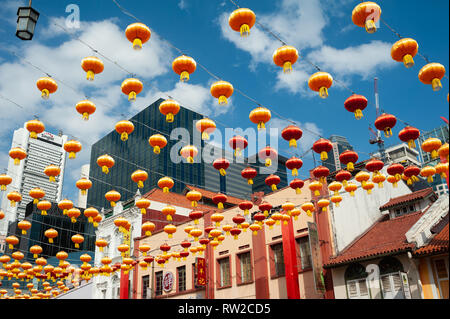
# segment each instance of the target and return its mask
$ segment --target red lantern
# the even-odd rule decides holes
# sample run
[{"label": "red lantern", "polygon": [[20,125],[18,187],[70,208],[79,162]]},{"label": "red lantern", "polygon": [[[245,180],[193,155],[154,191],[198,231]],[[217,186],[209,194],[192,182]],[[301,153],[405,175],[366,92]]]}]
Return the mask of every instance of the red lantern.
[{"label": "red lantern", "polygon": [[189,213],[189,217],[193,220],[194,220],[194,224],[198,224],[199,222],[198,220],[203,216],[203,212],[201,211],[193,211]]},{"label": "red lantern", "polygon": [[326,178],[329,174],[330,172],[328,168],[324,166],[317,166],[312,172],[312,173],[314,177],[319,179],[320,183],[324,184],[325,182],[326,184]]},{"label": "red lantern", "polygon": [[220,159],[216,159],[213,163],[213,167],[219,171],[222,176],[225,176],[226,174],[226,169],[229,167],[230,163],[227,159],[223,158],[218,158]]},{"label": "red lantern", "polygon": [[319,140],[314,143],[312,149],[313,147],[314,152],[315,152],[321,155],[321,159],[322,161],[326,161],[328,159],[328,155],[327,154],[332,148],[332,144],[329,140],[322,138],[319,139]]},{"label": "red lantern", "polygon": [[395,177],[397,181],[400,181],[401,179],[401,175],[402,175],[404,171],[404,167],[402,164],[396,163],[394,163],[387,167],[387,173]]},{"label": "red lantern", "polygon": [[367,98],[361,95],[354,94],[348,98],[344,103],[344,105],[347,111],[354,113],[356,119],[358,120],[362,118],[363,117],[362,110],[364,110],[367,106],[368,102]]},{"label": "red lantern", "polygon": [[407,184],[410,185],[411,185],[419,180],[417,176],[420,174],[420,168],[414,165],[410,165],[404,169],[404,174],[407,178]]},{"label": "red lantern", "polygon": [[219,193],[219,194],[214,195],[212,199],[214,203],[218,205],[218,209],[220,210],[224,208],[223,202],[224,204],[227,200],[227,196],[224,194]]},{"label": "red lantern", "polygon": [[248,184],[251,185],[253,184],[253,177],[254,179],[257,175],[257,173],[256,169],[249,167],[244,169],[241,172],[241,176],[246,179],[248,180]]},{"label": "red lantern", "polygon": [[265,215],[259,212],[257,213],[253,216],[253,219],[259,223],[261,226],[263,222],[266,217]]},{"label": "red lantern", "polygon": [[419,138],[420,134],[420,131],[416,128],[409,126],[407,126],[401,130],[398,135],[400,140],[408,143],[408,147],[411,148],[415,148],[416,146],[414,141]]},{"label": "red lantern", "polygon": [[229,143],[230,147],[234,150],[234,154],[236,157],[241,155],[241,151],[245,149],[248,145],[248,142],[244,137],[240,136],[233,136],[229,141]]},{"label": "red lantern", "polygon": [[295,179],[290,182],[290,187],[296,191],[296,194],[301,194],[301,189],[304,185],[304,181],[300,179]]},{"label": "red lantern", "polygon": [[292,157],[286,161],[286,167],[290,170],[292,170],[292,176],[298,176],[298,169],[302,168],[303,162],[300,158],[294,157]]},{"label": "red lantern", "polygon": [[261,149],[258,153],[259,158],[264,161],[265,161],[265,166],[267,167],[271,166],[272,161],[278,158],[278,154],[276,150],[269,146],[264,147],[266,148]]},{"label": "red lantern", "polygon": [[241,228],[241,225],[244,221],[245,223],[245,217],[243,217],[243,216],[239,214],[237,215],[232,218],[232,221],[236,224],[238,228]]},{"label": "red lantern", "polygon": [[240,209],[244,211],[244,215],[247,215],[248,214],[250,209],[253,207],[253,203],[249,201],[246,201],[242,202],[238,205]]},{"label": "red lantern", "polygon": [[351,172],[352,171],[354,170],[354,165],[357,161],[359,157],[358,158],[358,154],[354,151],[350,150],[347,150],[340,154],[339,159],[342,164],[347,165],[347,170]]},{"label": "red lantern", "polygon": [[260,211],[262,211],[264,216],[266,217],[268,216],[270,211],[273,207],[270,203],[266,202],[263,203],[258,206],[258,207]]},{"label": "red lantern", "polygon": [[380,160],[374,159],[371,160],[367,162],[365,167],[368,171],[373,173],[372,177],[373,177],[379,174],[379,172],[384,166],[384,162]]},{"label": "red lantern", "polygon": [[184,251],[188,251],[188,249],[191,245],[191,243],[189,241],[185,240],[180,244],[184,249]]},{"label": "red lantern", "polygon": [[284,139],[289,142],[289,147],[297,147],[297,140],[298,140],[302,137],[303,131],[298,127],[294,125],[291,125],[283,129],[281,134],[283,139]]},{"label": "red lantern", "polygon": [[272,174],[265,179],[265,181],[266,185],[270,186],[272,190],[272,191],[276,191],[277,189],[276,185],[280,183],[281,180],[279,176]]},{"label": "red lantern", "polygon": [[335,177],[335,180],[342,183],[345,188],[347,185],[348,179],[349,181],[352,177],[352,174],[349,172],[345,170],[342,170],[338,172]]},{"label": "red lantern", "polygon": [[392,134],[392,129],[395,125],[397,120],[395,116],[390,114],[383,113],[383,114],[378,117],[375,121],[375,126],[378,130],[383,131],[386,138],[388,138],[393,135]]}]

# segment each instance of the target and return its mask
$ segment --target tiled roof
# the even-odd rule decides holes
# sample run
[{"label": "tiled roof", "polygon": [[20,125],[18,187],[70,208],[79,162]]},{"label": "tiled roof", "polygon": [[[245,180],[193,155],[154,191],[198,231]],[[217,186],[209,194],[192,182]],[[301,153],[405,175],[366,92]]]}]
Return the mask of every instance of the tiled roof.
[{"label": "tiled roof", "polygon": [[[203,197],[211,199],[216,195],[218,194],[218,193],[210,191],[204,189],[189,185],[186,185],[186,189],[187,188],[190,190],[195,190],[201,193]],[[232,205],[237,205],[243,201],[244,201],[244,199],[240,199],[229,195],[225,195],[227,196],[227,203],[234,204]]]},{"label": "tiled roof", "polygon": [[[143,196],[148,199],[176,206],[187,208],[192,208],[191,203],[184,195],[172,192],[165,193],[159,188],[154,188]],[[194,209],[205,211],[210,210],[214,210],[214,207],[209,206],[198,203],[198,206]]]},{"label": "tiled roof", "polygon": [[449,224],[447,223],[445,227],[437,234],[433,237],[433,238],[427,245],[416,250],[413,254],[415,256],[420,256],[441,253],[448,252],[449,246]]},{"label": "tiled roof", "polygon": [[381,218],[370,228],[366,232],[360,236],[347,247],[337,256],[331,257],[329,261],[324,267],[331,267],[368,258],[374,258],[379,255],[390,254],[414,249],[415,244],[407,242],[405,234],[419,219],[425,212],[416,212],[391,219],[386,215]]},{"label": "tiled roof", "polygon": [[423,189],[412,193],[400,196],[390,199],[390,201],[380,207],[380,211],[384,211],[394,206],[416,200],[422,199],[429,195],[429,194],[434,193],[433,189],[431,187],[429,188]]}]

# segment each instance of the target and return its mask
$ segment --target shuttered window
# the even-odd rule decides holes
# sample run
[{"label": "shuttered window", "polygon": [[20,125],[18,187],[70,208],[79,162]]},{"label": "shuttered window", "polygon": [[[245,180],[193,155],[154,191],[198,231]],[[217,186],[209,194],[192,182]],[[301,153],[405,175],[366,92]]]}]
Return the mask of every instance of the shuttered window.
[{"label": "shuttered window", "polygon": [[349,299],[368,299],[370,298],[366,279],[358,279],[360,280],[355,280],[347,281],[347,285],[348,295]]}]

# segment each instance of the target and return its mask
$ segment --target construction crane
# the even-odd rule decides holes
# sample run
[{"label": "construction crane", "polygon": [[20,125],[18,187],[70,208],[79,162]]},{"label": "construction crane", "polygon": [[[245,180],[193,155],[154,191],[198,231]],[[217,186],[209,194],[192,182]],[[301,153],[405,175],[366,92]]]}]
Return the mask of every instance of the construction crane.
[{"label": "construction crane", "polygon": [[[381,158],[382,161],[385,162],[386,156],[384,141],[381,137],[381,133],[379,130],[375,131],[369,124],[369,130],[371,134],[372,137],[369,139],[369,143],[373,145],[373,144],[377,144]],[[379,101],[378,88],[378,78],[375,78],[374,81],[375,102],[376,112],[376,117],[377,119],[380,115]]]}]

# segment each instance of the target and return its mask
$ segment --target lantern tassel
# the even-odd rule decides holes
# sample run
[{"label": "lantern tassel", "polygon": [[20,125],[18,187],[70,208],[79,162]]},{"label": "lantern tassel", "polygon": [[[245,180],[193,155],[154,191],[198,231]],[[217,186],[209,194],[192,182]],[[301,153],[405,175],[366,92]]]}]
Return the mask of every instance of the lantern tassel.
[{"label": "lantern tassel", "polygon": [[218,100],[220,106],[221,105],[225,105],[229,102],[227,102],[227,97],[223,95],[221,96],[220,96]]},{"label": "lantern tassel", "polygon": [[90,71],[87,71],[87,75],[86,77],[88,81],[93,81],[94,79],[95,74],[94,73],[92,70],[88,70]]},{"label": "lantern tassel", "polygon": [[226,173],[225,169],[221,168],[220,171],[220,173],[223,177],[224,175],[225,177]]},{"label": "lantern tassel", "polygon": [[30,138],[36,139],[37,137],[37,133],[35,132],[30,132]]},{"label": "lantern tassel", "polygon": [[49,179],[50,182],[55,182],[56,180],[54,176],[50,176]]},{"label": "lantern tassel", "polygon": [[291,147],[296,148],[297,147],[297,143],[296,139],[290,139],[289,143],[289,147]]},{"label": "lantern tassel", "polygon": [[156,154],[160,154],[160,147],[159,146],[155,146],[153,149],[153,152]]},{"label": "lantern tassel", "polygon": [[436,78],[432,80],[432,85],[433,91],[439,91],[442,87],[442,85],[440,79]]},{"label": "lantern tassel", "polygon": [[327,152],[323,151],[322,153],[321,151],[321,159],[322,161],[326,161],[328,159]]},{"label": "lantern tassel", "polygon": [[128,133],[127,132],[123,132],[122,134],[121,132],[121,139],[122,141],[126,141],[128,138]]},{"label": "lantern tassel", "polygon": [[351,172],[352,171],[354,170],[354,164],[352,162],[348,162],[350,163],[347,163],[347,170]]},{"label": "lantern tassel", "polygon": [[267,167],[271,166],[271,159],[269,158],[268,157],[265,161],[265,166]]},{"label": "lantern tassel", "polygon": [[301,194],[302,193],[300,188],[296,188],[296,194]]},{"label": "lantern tassel", "polygon": [[109,170],[107,166],[102,166],[102,172],[106,174],[110,173],[109,172]]},{"label": "lantern tassel", "polygon": [[180,81],[183,82],[187,82],[189,79],[189,73],[187,71],[183,71],[182,73],[181,71],[180,77]]},{"label": "lantern tassel", "polygon": [[44,100],[48,100],[49,98],[49,90],[45,89],[44,89],[40,92],[42,92],[41,96]]},{"label": "lantern tassel", "polygon": [[248,185],[253,185],[253,180],[252,179],[248,179]]},{"label": "lantern tassel", "polygon": [[128,100],[131,102],[135,102],[136,100],[136,93],[133,91],[131,91],[128,96]]},{"label": "lantern tassel", "polygon": [[274,184],[272,184],[271,187],[272,191],[276,191],[277,190],[277,186]]},{"label": "lantern tassel", "polygon": [[326,99],[328,96],[328,89],[325,87],[321,87],[319,91],[319,95],[322,99]]},{"label": "lantern tassel", "polygon": [[138,183],[138,188],[143,188],[144,186],[143,181],[139,180]]},{"label": "lantern tassel", "polygon": [[408,141],[408,147],[411,149],[415,149],[416,147],[414,140],[413,141],[412,139]]},{"label": "lantern tassel", "polygon": [[209,134],[206,132],[202,132],[202,140],[209,140]]},{"label": "lantern tassel", "polygon": [[371,33],[375,33],[377,29],[375,24],[374,20],[373,20],[370,19],[365,22],[365,28],[367,32],[368,33],[373,34]]},{"label": "lantern tassel", "polygon": [[290,61],[286,61],[283,65],[283,73],[291,73],[292,71],[292,63]]},{"label": "lantern tassel", "polygon": [[295,167],[292,171],[292,176],[298,176],[298,171]]},{"label": "lantern tassel", "polygon": [[86,121],[89,119],[89,113],[85,112],[84,112],[82,116],[82,119]]},{"label": "lantern tassel", "polygon": [[166,122],[171,123],[174,121],[174,115],[171,113],[170,113],[166,115]]},{"label": "lantern tassel", "polygon": [[355,114],[355,118],[356,120],[360,120],[363,116],[362,110],[358,109],[357,109],[354,114]]},{"label": "lantern tassel", "polygon": [[249,25],[245,24],[243,24],[240,28],[240,33],[241,37],[248,37],[250,34],[250,29]]},{"label": "lantern tassel", "polygon": [[133,49],[136,50],[141,50],[142,48],[142,43],[141,39],[137,38],[136,37],[133,41]]}]

